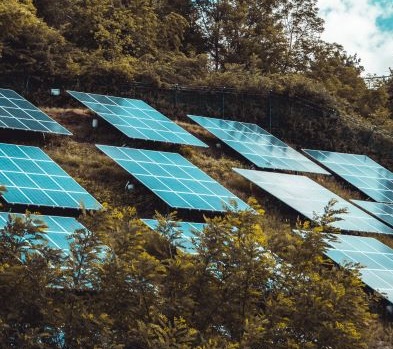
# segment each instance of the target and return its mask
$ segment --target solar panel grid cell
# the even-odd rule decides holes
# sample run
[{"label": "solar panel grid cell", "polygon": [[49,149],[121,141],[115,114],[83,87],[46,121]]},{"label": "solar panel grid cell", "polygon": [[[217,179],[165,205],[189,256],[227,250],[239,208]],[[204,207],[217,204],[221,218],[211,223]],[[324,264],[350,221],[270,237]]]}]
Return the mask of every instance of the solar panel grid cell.
[{"label": "solar panel grid cell", "polygon": [[240,169],[234,169],[234,170],[291,207],[302,214],[309,219],[314,219],[315,214],[319,215],[323,214],[325,207],[332,198],[338,201],[334,207],[336,209],[346,208],[348,213],[338,215],[342,220],[332,223],[332,226],[345,230],[350,231],[371,232],[389,234],[393,234],[393,230],[381,222],[322,186],[307,177],[280,173]]},{"label": "solar panel grid cell", "polygon": [[182,156],[176,153],[162,152],[129,148],[98,145],[96,146],[109,156],[167,203],[170,207],[214,211],[224,211],[224,206],[233,207],[233,200],[237,204],[239,209],[249,209],[248,205],[241,200]]},{"label": "solar panel grid cell", "polygon": [[364,155],[339,153],[326,151],[304,149],[304,151],[316,160],[357,188],[376,201],[380,202],[393,203],[393,173],[387,169],[380,165],[370,158]]},{"label": "solar panel grid cell", "polygon": [[71,95],[126,135],[131,138],[165,142],[179,144],[183,144],[206,147],[207,145],[182,128],[174,122],[144,102],[139,100],[125,98],[73,91],[66,91]]},{"label": "solar panel grid cell", "polygon": [[[36,220],[48,227],[43,231],[45,231],[48,242],[49,247],[56,249],[60,249],[67,255],[69,254],[70,244],[73,240],[69,238],[76,230],[87,229],[74,218],[70,217],[51,216],[45,215],[31,215],[31,219],[34,221]],[[0,229],[5,227],[8,221],[9,215],[15,217],[19,217],[26,220],[26,216],[23,214],[8,213],[4,212],[0,212]]]},{"label": "solar panel grid cell", "polygon": [[71,132],[70,132],[36,107],[14,91],[6,89],[0,89],[0,128],[15,129],[30,131],[71,135]]},{"label": "solar panel grid cell", "polygon": [[350,200],[368,212],[377,217],[391,226],[393,226],[393,204],[388,204],[384,203],[374,202],[358,200]]},{"label": "solar panel grid cell", "polygon": [[229,146],[238,152],[258,167],[292,171],[309,172],[323,174],[328,174],[328,172],[286,144],[257,125],[248,123],[204,117],[192,115],[187,115],[194,121],[206,129]]},{"label": "solar panel grid cell", "polygon": [[373,289],[382,294],[391,302],[393,302],[393,250],[374,238],[344,235],[337,235],[335,240],[328,243],[332,246],[326,253],[327,256],[340,265],[344,265],[348,263],[356,264],[360,264],[361,268],[360,271],[363,282]]},{"label": "solar panel grid cell", "polygon": [[4,199],[9,203],[42,206],[73,208],[79,209],[82,205],[87,209],[96,209],[100,208],[100,204],[82,187],[73,179],[47,155],[40,148],[29,146],[23,146],[0,143],[0,185],[5,185],[7,190],[3,195]]}]

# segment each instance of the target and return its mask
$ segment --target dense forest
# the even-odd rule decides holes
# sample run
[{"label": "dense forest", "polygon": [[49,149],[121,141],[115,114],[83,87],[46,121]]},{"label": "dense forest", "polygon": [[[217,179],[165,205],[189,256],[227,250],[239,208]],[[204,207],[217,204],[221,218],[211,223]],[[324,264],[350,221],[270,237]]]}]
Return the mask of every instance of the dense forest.
[{"label": "dense forest", "polygon": [[380,84],[369,90],[361,76],[362,68],[358,57],[348,55],[340,45],[324,42],[320,38],[323,28],[323,21],[319,16],[315,0],[214,1],[202,0],[151,1],[101,0],[3,0],[0,5],[0,52],[1,56],[0,81],[25,89],[30,85],[59,86],[78,83],[86,89],[91,89],[99,85],[110,85],[113,91],[125,84],[135,81],[158,85],[173,84],[208,86],[223,86],[251,90],[274,90],[296,92],[321,102],[333,104],[348,112],[355,112],[364,117],[384,120],[392,116],[392,103],[389,97],[393,89],[391,82]]},{"label": "dense forest", "polygon": [[[155,213],[160,225],[154,232],[141,223],[137,210],[154,211],[154,196],[124,193],[122,186],[128,178],[93,147],[96,141],[121,142],[103,129],[92,135],[88,127],[90,120],[84,111],[52,108],[46,112],[72,130],[75,136],[67,141],[56,135],[43,140],[20,138],[23,145],[39,143],[49,154],[102,202],[107,202],[100,212],[83,212],[79,218],[89,230],[76,231],[72,237],[70,258],[49,247],[45,235],[45,225],[28,214],[26,219],[10,216],[7,226],[0,230],[0,348],[68,349],[81,348],[149,348],[153,349],[186,348],[312,349],[393,348],[393,330],[381,297],[365,289],[356,270],[338,267],[324,256],[330,239],[338,232],[329,225],[341,211],[336,211],[333,203],[314,222],[287,221],[268,203],[250,199],[251,211],[229,211],[217,217],[205,217],[207,227],[193,242],[197,254],[183,253],[176,213]],[[47,108],[45,94],[52,87],[126,94],[136,83],[151,89],[171,89],[176,85],[192,91],[206,90],[223,91],[224,87],[234,95],[265,96],[281,95],[274,113],[282,114],[280,135],[295,144],[335,150],[350,150],[371,154],[389,168],[393,165],[393,80],[381,81],[370,88],[362,77],[363,69],[359,57],[349,55],[341,45],[321,41],[324,22],[318,15],[317,0],[1,0],[0,5],[0,87],[12,88],[33,98]],[[252,194],[247,183],[233,176],[230,168],[243,164],[216,154],[217,150],[196,151],[182,146],[179,151],[245,200]],[[160,95],[155,104],[172,117],[187,113],[170,94],[170,103]],[[260,109],[245,108],[238,119],[255,122],[262,118]],[[329,180],[323,182],[344,197],[359,197]],[[228,114],[234,114],[239,110],[235,100],[226,104]],[[199,127],[182,124],[185,128],[207,137]],[[301,115],[305,111],[318,110],[319,115]],[[212,110],[213,115],[223,114],[222,110]],[[391,239],[385,238],[384,242],[393,246]],[[280,104],[290,100],[288,108]]]}]

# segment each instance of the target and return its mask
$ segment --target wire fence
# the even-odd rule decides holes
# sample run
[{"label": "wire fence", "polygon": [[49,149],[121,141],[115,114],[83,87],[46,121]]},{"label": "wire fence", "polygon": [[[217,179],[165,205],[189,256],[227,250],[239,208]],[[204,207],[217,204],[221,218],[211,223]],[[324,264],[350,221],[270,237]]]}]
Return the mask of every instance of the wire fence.
[{"label": "wire fence", "polygon": [[[207,116],[255,123],[298,148],[320,149],[347,152],[364,153],[380,161],[387,166],[393,166],[393,138],[378,129],[368,127],[356,118],[352,118],[342,115],[336,110],[313,102],[305,98],[271,91],[250,92],[225,87],[185,86],[175,85],[160,87],[154,85],[135,82],[120,85],[103,82],[87,87],[80,83],[57,85],[51,85],[40,83],[19,84],[15,82],[5,83],[0,82],[0,87],[14,89],[28,99],[40,106],[68,108],[81,108],[81,104],[68,95],[65,90],[72,90],[128,97],[142,99],[164,114],[176,120],[189,121],[187,114]],[[58,97],[50,95],[51,88],[60,88],[62,92]]]},{"label": "wire fence", "polygon": [[14,89],[32,101],[40,105],[59,107],[80,107],[78,103],[74,101],[66,94],[65,89],[142,99],[169,117],[183,121],[187,120],[186,115],[192,114],[237,120],[259,124],[270,131],[279,131],[286,123],[286,119],[294,115],[302,115],[307,118],[318,118],[338,114],[337,110],[318,105],[301,97],[271,91],[251,92],[224,87],[188,86],[172,85],[163,87],[159,87],[149,84],[135,82],[121,85],[99,84],[93,87],[86,88],[78,82],[61,87],[62,94],[58,97],[51,96],[50,92],[53,87],[58,88],[58,86],[46,86],[42,84],[29,82],[29,84],[19,84],[19,86],[14,83],[2,84],[0,86]]}]

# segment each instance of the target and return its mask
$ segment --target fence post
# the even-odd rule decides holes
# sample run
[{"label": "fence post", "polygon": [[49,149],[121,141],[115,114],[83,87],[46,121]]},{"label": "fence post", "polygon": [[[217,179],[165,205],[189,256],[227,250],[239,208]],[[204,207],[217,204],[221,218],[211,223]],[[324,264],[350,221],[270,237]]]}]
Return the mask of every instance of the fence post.
[{"label": "fence post", "polygon": [[225,116],[225,91],[226,87],[224,87],[226,86],[222,87],[222,98],[221,105],[222,103],[221,108],[221,117],[224,118]]},{"label": "fence post", "polygon": [[176,84],[174,86],[174,108],[172,109],[176,110],[177,106],[178,98],[178,94],[177,96],[178,92],[179,86],[180,85]]},{"label": "fence post", "polygon": [[271,96],[271,92],[273,91],[269,90],[268,95],[268,109],[269,125],[269,132],[272,132],[272,109]]}]

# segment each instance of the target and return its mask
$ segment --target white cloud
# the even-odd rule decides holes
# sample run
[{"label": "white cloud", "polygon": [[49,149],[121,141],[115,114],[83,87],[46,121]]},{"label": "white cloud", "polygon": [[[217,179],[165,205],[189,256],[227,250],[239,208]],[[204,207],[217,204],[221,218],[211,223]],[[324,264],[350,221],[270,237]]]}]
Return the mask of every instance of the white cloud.
[{"label": "white cloud", "polygon": [[391,18],[393,22],[393,5],[391,1],[383,0],[318,0],[318,5],[320,9],[320,15],[325,21],[325,30],[322,36],[323,40],[329,42],[335,42],[342,45],[347,52],[352,55],[357,54],[361,59],[361,64],[365,69],[365,73],[381,75],[389,74],[389,67],[393,68],[393,31],[385,30],[377,25],[377,18]]}]

